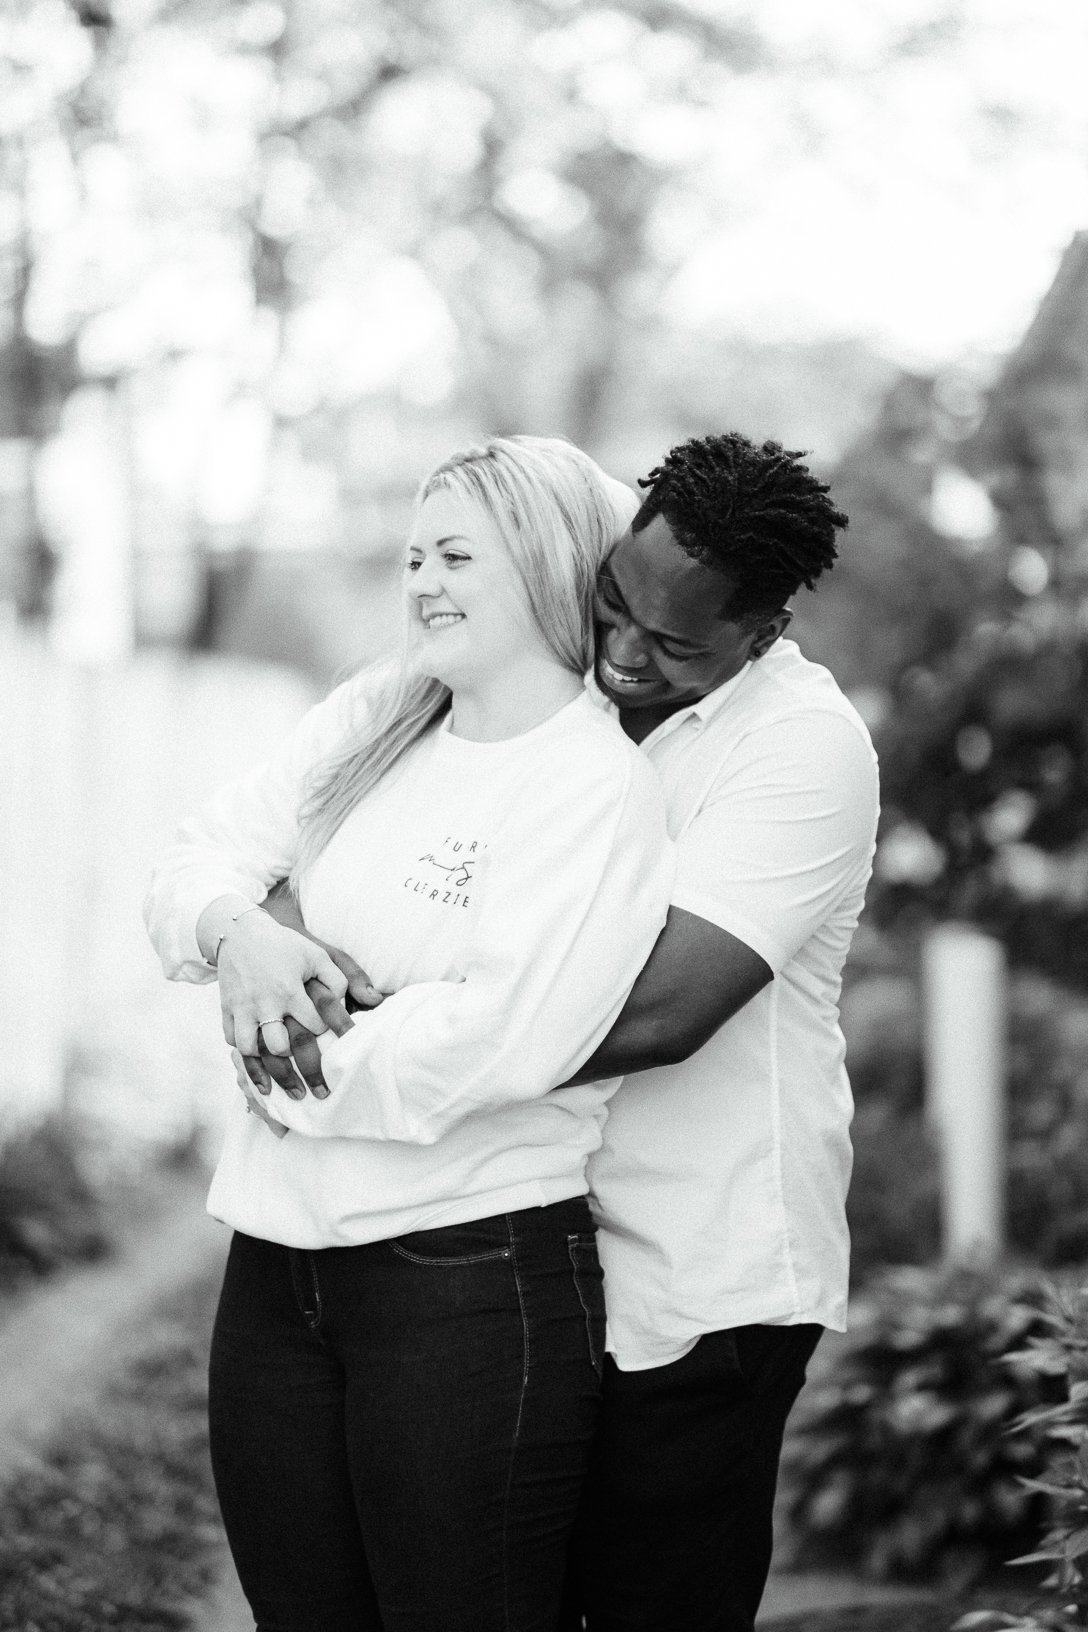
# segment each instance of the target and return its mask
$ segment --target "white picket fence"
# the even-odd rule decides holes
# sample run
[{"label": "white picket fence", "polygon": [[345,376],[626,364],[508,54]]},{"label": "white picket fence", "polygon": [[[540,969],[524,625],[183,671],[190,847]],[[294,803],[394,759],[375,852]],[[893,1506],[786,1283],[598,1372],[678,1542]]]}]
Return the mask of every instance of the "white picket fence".
[{"label": "white picket fence", "polygon": [[200,1129],[213,1137],[224,1105],[236,1090],[220,1032],[215,990],[166,983],[143,930],[140,907],[151,859],[184,814],[221,783],[270,752],[314,697],[313,688],[291,671],[226,659],[143,652],[122,666],[90,668],[62,662],[41,638],[10,625],[0,628],[0,1135],[1,1139],[53,1112],[79,1115],[97,1147],[119,1161]]}]

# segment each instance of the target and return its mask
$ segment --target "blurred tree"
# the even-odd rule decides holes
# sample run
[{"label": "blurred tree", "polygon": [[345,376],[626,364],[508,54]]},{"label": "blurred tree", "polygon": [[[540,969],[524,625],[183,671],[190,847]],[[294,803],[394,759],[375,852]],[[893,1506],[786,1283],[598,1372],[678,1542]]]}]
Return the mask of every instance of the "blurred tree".
[{"label": "blurred tree", "polygon": [[1003,585],[1003,570],[999,555],[973,538],[955,534],[956,517],[944,519],[935,500],[973,418],[970,398],[961,403],[940,378],[903,373],[889,391],[873,423],[849,447],[833,473],[834,495],[851,520],[837,565],[813,598],[799,596],[795,611],[795,632],[809,655],[829,665],[846,689],[890,695],[903,676],[942,659]]},{"label": "blurred tree", "polygon": [[889,920],[908,915],[952,915],[976,919],[1005,938],[1014,959],[1088,987],[1088,441],[1088,235],[1074,240],[1032,326],[994,385],[981,426],[961,450],[962,461],[989,484],[999,520],[998,538],[988,556],[991,570],[959,617],[959,631],[944,650],[902,668],[894,683],[894,708],[880,735],[886,835],[878,861],[877,915]]},{"label": "blurred tree", "polygon": [[51,115],[56,112],[57,86],[73,98],[73,112],[96,66],[97,52],[77,44],[48,76],[38,18],[26,17],[22,31],[13,25],[0,56],[0,470],[0,599],[10,599],[24,616],[35,617],[46,612],[54,562],[51,550],[41,528],[34,499],[36,453],[43,439],[56,429],[61,405],[80,377],[73,336],[40,337],[33,328],[31,304],[38,235],[35,208],[37,179],[49,159],[49,139],[57,134]]},{"label": "blurred tree", "polygon": [[[29,449],[65,425],[64,400],[85,381],[120,382],[133,437],[129,472],[147,619],[201,539],[290,548],[382,536],[384,521],[370,501],[384,484],[401,494],[441,441],[482,429],[561,430],[592,447],[660,378],[644,361],[673,343],[662,296],[680,267],[761,189],[760,166],[784,165],[800,143],[809,155],[836,121],[819,113],[829,83],[850,78],[863,101],[884,71],[959,48],[953,6],[931,0],[928,32],[880,25],[860,54],[806,46],[794,53],[739,6],[709,7],[697,0],[477,0],[200,0],[13,0],[0,29],[0,308],[7,454],[0,452],[0,487],[20,486],[22,560],[44,532],[32,516]],[[724,163],[721,117],[754,80],[772,89],[782,131]],[[709,394],[703,412],[717,422],[729,405]]]},{"label": "blurred tree", "polygon": [[[483,0],[468,12],[446,0],[378,1],[345,9],[340,0],[311,0],[282,9],[282,29],[265,48],[276,75],[261,143],[261,188],[249,212],[257,299],[280,313],[324,280],[363,271],[375,252],[408,257],[443,300],[456,327],[462,395],[471,416],[497,430],[563,428],[578,441],[597,443],[616,363],[630,333],[644,324],[686,244],[669,245],[656,211],[701,150],[706,116],[730,76],[770,67],[770,55],[751,25],[716,20],[694,6],[643,1],[622,8],[544,0]],[[650,127],[673,121],[688,137],[671,156]]]},{"label": "blurred tree", "polygon": [[[458,398],[469,421],[499,429],[562,428],[590,445],[597,439],[622,335],[643,321],[678,254],[655,229],[654,208],[700,147],[691,116],[706,112],[723,79],[768,63],[751,26],[720,21],[687,4],[640,0],[624,9],[555,0],[484,0],[468,12],[446,0],[175,0],[137,7],[132,0],[20,0],[0,37],[0,126],[5,137],[0,202],[6,334],[0,330],[0,470],[20,509],[17,599],[31,607],[44,599],[26,564],[35,560],[34,449],[57,430],[65,398],[85,379],[141,378],[139,410],[158,408],[193,381],[192,360],[214,361],[217,383],[204,373],[207,426],[230,404],[265,421],[266,513],[286,536],[310,535],[322,517],[293,515],[281,486],[291,476],[313,497],[326,482],[325,521],[338,500],[327,443],[347,408],[390,382],[423,404]],[[683,151],[663,156],[646,133],[675,115],[690,134]],[[170,537],[200,532],[193,514],[178,515]],[[164,493],[143,505],[162,520]]]}]

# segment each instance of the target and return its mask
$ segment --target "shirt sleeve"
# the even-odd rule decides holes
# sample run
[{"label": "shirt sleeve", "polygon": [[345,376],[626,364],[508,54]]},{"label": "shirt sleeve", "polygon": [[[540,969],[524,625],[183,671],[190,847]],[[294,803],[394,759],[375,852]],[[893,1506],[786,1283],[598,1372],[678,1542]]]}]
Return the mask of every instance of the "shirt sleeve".
[{"label": "shirt sleeve", "polygon": [[196,939],[196,924],[206,905],[223,894],[239,893],[261,903],[274,883],[288,875],[295,858],[300,830],[299,816],[313,768],[335,750],[363,706],[358,681],[348,681],[307,713],[276,755],[250,773],[219,790],[203,808],[180,825],[175,842],[163,852],[154,867],[143,910],[147,930],[168,978],[202,984],[215,980],[215,971],[205,961]]},{"label": "shirt sleeve", "polygon": [[289,1127],[304,1134],[433,1143],[460,1120],[500,1105],[539,1097],[569,1077],[595,1049],[613,1023],[665,922],[674,869],[659,783],[643,757],[619,748],[601,755],[597,742],[578,764],[540,764],[502,821],[501,836],[485,854],[479,903],[462,981],[413,984],[392,995],[377,1010],[356,1016],[352,1031],[322,1047],[324,1075],[331,1091],[328,1099],[293,1101],[278,1092],[275,1115]]},{"label": "shirt sleeve", "polygon": [[770,722],[737,745],[696,817],[679,836],[673,904],[733,934],[760,955],[778,975],[871,865],[878,809],[878,781],[875,755],[865,736],[848,720],[831,712]]}]

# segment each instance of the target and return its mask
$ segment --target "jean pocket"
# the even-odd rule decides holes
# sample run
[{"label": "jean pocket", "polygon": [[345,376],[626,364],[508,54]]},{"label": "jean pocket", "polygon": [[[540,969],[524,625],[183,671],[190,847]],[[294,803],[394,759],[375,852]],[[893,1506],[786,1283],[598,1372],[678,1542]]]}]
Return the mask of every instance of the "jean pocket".
[{"label": "jean pocket", "polygon": [[431,1229],[412,1232],[389,1240],[387,1244],[399,1257],[418,1264],[439,1267],[465,1265],[511,1259],[512,1253],[508,1221],[503,1214],[493,1217]]},{"label": "jean pocket", "polygon": [[572,1266],[575,1289],[583,1312],[590,1360],[598,1377],[602,1376],[605,1338],[605,1308],[603,1271],[600,1264],[595,1235],[591,1233],[567,1235],[568,1257]]}]

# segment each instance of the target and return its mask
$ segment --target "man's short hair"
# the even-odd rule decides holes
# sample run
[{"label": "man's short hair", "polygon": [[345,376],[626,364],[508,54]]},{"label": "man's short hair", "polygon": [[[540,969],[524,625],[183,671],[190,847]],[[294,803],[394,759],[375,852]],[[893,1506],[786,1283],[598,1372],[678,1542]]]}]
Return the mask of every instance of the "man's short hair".
[{"label": "man's short hair", "polygon": [[639,485],[648,490],[631,526],[637,534],[658,514],[664,518],[681,548],[696,559],[728,576],[730,589],[722,614],[736,621],[754,624],[775,615],[802,585],[810,589],[837,558],[836,532],[847,526],[847,517],[831,503],[828,486],[810,473],[802,453],[787,450],[771,439],[758,446],[738,432],[690,440],[673,448]]}]

